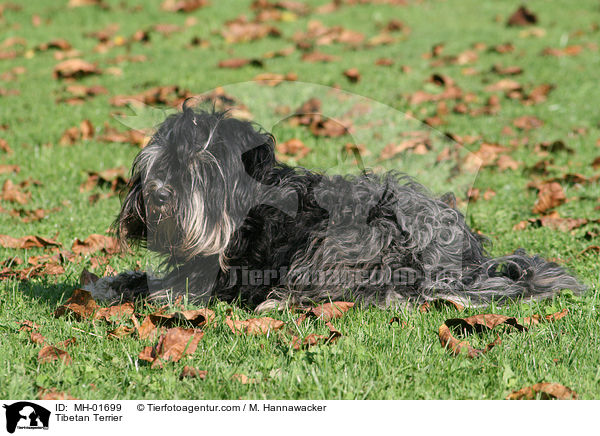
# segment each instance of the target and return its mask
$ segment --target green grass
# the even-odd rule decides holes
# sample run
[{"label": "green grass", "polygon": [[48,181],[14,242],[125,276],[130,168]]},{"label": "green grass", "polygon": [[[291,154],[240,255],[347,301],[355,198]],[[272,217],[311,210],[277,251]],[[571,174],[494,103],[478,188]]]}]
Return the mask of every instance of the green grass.
[{"label": "green grass", "polygon": [[[17,58],[0,60],[0,73],[22,66],[27,71],[13,80],[0,82],[1,89],[19,91],[18,96],[0,96],[0,136],[12,147],[13,155],[0,151],[0,163],[20,165],[19,174],[0,174],[0,183],[9,178],[16,183],[31,178],[42,183],[26,188],[33,194],[25,209],[58,209],[39,221],[27,223],[0,212],[0,234],[54,237],[68,251],[74,241],[108,229],[120,205],[115,196],[89,204],[89,193],[78,190],[89,172],[129,165],[139,150],[132,145],[100,142],[94,139],[67,146],[57,145],[64,130],[88,118],[101,134],[104,123],[123,129],[113,115],[134,112],[109,105],[110,96],[138,93],[153,86],[176,84],[198,94],[222,85],[249,108],[256,121],[273,130],[280,142],[297,136],[313,151],[296,163],[333,172],[355,172],[360,169],[339,151],[348,139],[315,137],[303,127],[293,128],[274,113],[276,105],[294,109],[311,96],[323,98],[324,112],[339,116],[346,107],[316,85],[290,84],[271,88],[243,84],[262,72],[297,73],[299,82],[341,89],[373,101],[371,118],[385,120],[387,124],[354,135],[371,153],[363,157],[367,168],[398,169],[412,174],[437,193],[453,189],[462,201],[469,186],[497,192],[493,199],[463,205],[470,226],[492,237],[494,256],[520,248],[564,261],[591,290],[581,298],[564,295],[540,304],[493,307],[484,310],[514,316],[551,313],[568,307],[570,315],[555,323],[543,324],[526,333],[503,334],[503,343],[479,359],[452,356],[440,347],[436,330],[448,318],[464,315],[448,309],[427,312],[371,309],[353,310],[334,323],[344,336],[335,343],[295,352],[279,336],[253,337],[233,335],[224,322],[229,305],[215,304],[217,327],[208,328],[195,354],[156,370],[136,358],[147,342],[135,339],[107,340],[111,325],[54,318],[53,312],[78,285],[80,271],[91,266],[94,255],[66,265],[65,274],[26,281],[3,280],[0,285],[0,398],[36,398],[39,388],[56,389],[84,399],[188,398],[365,399],[501,399],[513,390],[542,381],[563,383],[585,399],[600,399],[600,325],[597,311],[600,269],[597,252],[580,253],[589,245],[599,245],[599,183],[562,184],[569,201],[556,209],[562,217],[589,218],[590,224],[568,233],[541,227],[514,232],[513,225],[532,216],[536,193],[525,185],[535,177],[523,169],[543,159],[534,152],[537,143],[562,139],[574,152],[553,152],[547,178],[574,172],[593,177],[592,161],[600,155],[597,72],[600,62],[597,42],[600,8],[596,1],[530,1],[526,5],[537,14],[544,37],[521,37],[522,28],[507,28],[504,21],[521,3],[516,1],[426,1],[402,7],[379,4],[344,6],[332,13],[297,17],[291,22],[275,22],[283,36],[230,45],[219,35],[224,22],[243,14],[253,17],[248,0],[227,8],[214,4],[186,15],[161,11],[160,2],[108,1],[108,10],[95,7],[66,8],[66,2],[39,1],[25,2],[20,10],[5,9],[0,15],[0,46],[8,37],[25,37],[27,47],[0,48],[0,52],[18,49]],[[435,102],[411,107],[406,96],[420,89],[439,93],[439,88],[424,81],[434,73],[450,75],[464,91],[475,93],[481,106],[489,95],[483,88],[503,78],[490,71],[494,64],[522,66],[523,74],[513,77],[527,89],[546,82],[556,86],[545,102],[530,107],[500,95],[500,114],[474,117],[452,113],[453,102],[444,124],[432,133],[434,150],[426,156],[407,155],[387,161],[377,159],[382,149],[402,132],[423,129],[417,121],[403,118],[407,111],[420,120],[436,113]],[[327,26],[340,25],[372,37],[393,17],[411,28],[396,44],[354,49],[340,43],[317,48],[341,58],[336,63],[302,63],[300,49],[288,56],[265,60],[263,68],[218,69],[218,61],[232,57],[260,58],[264,53],[293,45],[292,36],[315,18]],[[534,115],[545,122],[543,127],[524,133],[515,129],[516,138],[529,137],[528,144],[511,147],[510,155],[522,165],[517,171],[487,167],[476,173],[455,172],[445,163],[430,166],[446,143],[440,133],[481,136],[484,141],[508,146],[512,138],[501,131],[521,115]],[[78,107],[56,102],[67,83],[53,79],[54,51],[34,51],[37,45],[59,38],[66,38],[83,57],[104,69],[117,65],[122,75],[101,74],[78,81],[86,85],[102,84],[110,94],[96,96]],[[85,35],[113,23],[121,25],[115,36],[130,37],[135,31],[163,23],[177,24],[183,29],[167,37],[151,30],[149,44],[134,43],[97,54],[93,50],[98,41]],[[37,323],[50,344],[74,337],[78,343],[70,348],[72,365],[37,363],[39,349],[17,325],[25,319]],[[506,55],[483,49],[473,64],[432,67],[422,55],[439,43],[445,43],[443,55],[456,55],[480,42],[490,47],[510,41],[516,49]],[[151,256],[141,251],[111,257],[108,262],[116,271],[153,264]],[[571,57],[541,56],[543,48],[582,45],[582,53]],[[178,379],[184,364],[209,371],[206,380]],[[15,256],[25,260],[44,251],[0,249],[0,261]],[[122,54],[146,55],[147,62],[110,64],[110,60]],[[352,85],[341,72],[352,67],[359,68],[362,80]],[[312,321],[303,332],[325,334],[327,329],[321,321]],[[261,382],[245,385],[230,379],[239,372]],[[187,47],[194,36],[210,42],[209,48]],[[381,56],[395,59],[391,67],[374,66]],[[408,327],[387,324],[393,316],[400,316]],[[275,313],[269,315],[290,322],[295,314]],[[232,308],[241,319],[254,316],[239,307]],[[477,149],[481,141],[463,148],[462,155]],[[43,24],[33,27],[32,15],[40,15]],[[465,66],[478,70],[477,75],[463,75]],[[185,28],[185,19],[195,16],[197,24]],[[11,210],[18,205],[1,201],[2,209]],[[490,337],[475,339],[482,348]],[[464,316],[482,312],[469,309]]]}]

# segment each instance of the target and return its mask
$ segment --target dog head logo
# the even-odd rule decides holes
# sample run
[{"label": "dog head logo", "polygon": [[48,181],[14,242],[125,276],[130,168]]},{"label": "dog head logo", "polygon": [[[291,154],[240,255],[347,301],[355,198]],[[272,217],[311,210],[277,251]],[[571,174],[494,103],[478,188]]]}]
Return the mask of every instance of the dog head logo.
[{"label": "dog head logo", "polygon": [[43,407],[31,402],[19,402],[9,405],[4,405],[6,417],[6,428],[9,433],[14,433],[17,428],[32,429],[47,429],[49,426],[49,421],[51,412]]}]

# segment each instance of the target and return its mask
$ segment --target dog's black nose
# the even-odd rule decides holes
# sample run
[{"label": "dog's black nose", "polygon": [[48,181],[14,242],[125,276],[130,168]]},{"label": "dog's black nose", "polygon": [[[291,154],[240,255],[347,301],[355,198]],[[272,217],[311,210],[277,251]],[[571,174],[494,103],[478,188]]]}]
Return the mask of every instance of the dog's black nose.
[{"label": "dog's black nose", "polygon": [[158,188],[160,189],[155,190],[152,195],[154,203],[158,205],[162,205],[166,203],[169,199],[171,194],[170,193],[167,189],[163,188]]}]

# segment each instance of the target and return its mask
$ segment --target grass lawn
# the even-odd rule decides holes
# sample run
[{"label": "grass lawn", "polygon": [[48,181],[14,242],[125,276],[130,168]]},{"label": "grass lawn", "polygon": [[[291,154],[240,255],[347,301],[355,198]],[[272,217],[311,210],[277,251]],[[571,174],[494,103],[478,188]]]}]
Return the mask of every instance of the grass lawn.
[{"label": "grass lawn", "polygon": [[[188,12],[163,10],[178,2],[127,0],[80,1],[75,0],[0,2],[0,234],[18,238],[32,235],[51,240],[60,246],[18,248],[4,237],[0,241],[0,399],[39,398],[50,391],[85,399],[503,399],[513,391],[541,382],[559,383],[575,391],[580,399],[600,399],[599,249],[600,243],[600,133],[598,72],[599,66],[600,5],[592,0],[527,1],[527,7],[536,18],[510,27],[506,22],[521,4],[517,1],[342,1],[337,7],[322,0],[267,8],[267,2],[221,1]],[[450,307],[419,310],[356,308],[331,322],[342,335],[334,342],[295,351],[287,333],[263,335],[234,334],[225,322],[228,317],[244,320],[257,316],[242,307],[216,302],[209,307],[216,313],[194,353],[156,369],[138,357],[143,348],[157,343],[134,334],[114,340],[107,334],[121,324],[133,328],[131,318],[112,323],[54,316],[54,311],[78,288],[84,268],[96,274],[153,266],[157,260],[143,250],[117,254],[109,246],[91,247],[78,244],[93,234],[105,235],[119,208],[118,188],[122,179],[106,170],[129,168],[140,147],[124,126],[148,128],[183,96],[211,92],[220,86],[258,123],[273,131],[280,143],[296,137],[310,152],[280,156],[291,163],[335,173],[358,172],[361,166],[343,150],[349,141],[359,145],[364,166],[380,171],[395,169],[411,174],[437,194],[452,190],[471,227],[492,239],[491,255],[500,256],[520,247],[554,260],[573,271],[590,289],[581,297],[565,291],[550,301],[461,311]],[[486,313],[523,317],[556,313],[568,308],[565,318],[533,326],[529,331],[500,334],[503,342],[478,358],[451,355],[438,341],[438,328],[448,319]],[[287,119],[308,98],[319,98],[324,115],[352,123],[352,136],[328,137]],[[324,320],[312,319],[296,327],[297,312],[270,312],[298,337],[329,332]],[[114,98],[136,95],[160,86],[164,93],[136,112]],[[39,360],[38,353],[48,343],[68,351],[71,362]],[[251,82],[261,73],[285,75],[297,81],[273,86]],[[495,330],[468,338],[480,350],[496,338]],[[206,378],[179,378],[184,365],[207,371]],[[557,184],[560,195],[543,198],[544,185]],[[416,131],[425,132],[429,140],[408,143]],[[157,309],[138,304],[138,319]],[[36,343],[31,332],[42,334],[45,343]],[[325,55],[325,61],[310,62],[315,53]],[[36,324],[32,331],[21,327],[26,320]],[[91,63],[73,67],[72,58]],[[60,342],[76,338],[67,348]],[[227,69],[231,61],[244,65]],[[250,378],[246,384],[236,374]]]}]

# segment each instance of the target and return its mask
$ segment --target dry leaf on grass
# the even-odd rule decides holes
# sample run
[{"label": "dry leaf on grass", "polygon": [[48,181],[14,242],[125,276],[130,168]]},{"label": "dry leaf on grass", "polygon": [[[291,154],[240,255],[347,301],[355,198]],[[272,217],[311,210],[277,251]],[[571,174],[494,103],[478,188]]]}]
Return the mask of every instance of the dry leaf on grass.
[{"label": "dry leaf on grass", "polygon": [[53,74],[55,79],[78,79],[85,76],[92,75],[101,74],[101,70],[94,64],[80,59],[69,59],[59,63],[54,67]]},{"label": "dry leaf on grass", "polygon": [[148,315],[154,324],[166,327],[170,327],[179,322],[186,322],[197,328],[203,327],[213,322],[215,318],[215,312],[209,309],[203,308],[202,309],[188,310],[166,314],[160,313],[156,313]]},{"label": "dry leaf on grass", "polygon": [[120,339],[124,337],[128,336],[135,332],[135,328],[130,327],[123,325],[121,325],[112,330],[107,332],[107,335],[108,339]]},{"label": "dry leaf on grass", "polygon": [[534,116],[525,115],[517,118],[513,120],[513,125],[518,128],[522,130],[529,130],[541,127],[545,123]]},{"label": "dry leaf on grass", "polygon": [[71,127],[64,131],[59,141],[59,145],[73,145],[81,140],[91,140],[94,136],[94,128],[89,120],[85,120],[81,122],[79,127]]},{"label": "dry leaf on grass", "polygon": [[7,248],[27,249],[34,248],[58,247],[62,245],[56,241],[38,236],[26,236],[19,238],[15,238],[8,235],[0,235],[0,246]]},{"label": "dry leaf on grass", "polygon": [[116,238],[98,234],[92,234],[82,241],[77,238],[74,242],[71,249],[72,249],[73,253],[80,255],[88,255],[100,251],[110,255],[119,252],[120,248],[119,242]]},{"label": "dry leaf on grass", "polygon": [[245,320],[233,320],[229,317],[226,318],[226,323],[234,334],[245,334],[254,335],[269,334],[274,331],[281,330],[285,324],[283,321],[274,319],[269,317],[256,318]]},{"label": "dry leaf on grass", "polygon": [[533,326],[531,325],[536,325],[543,321],[546,322],[552,322],[557,321],[561,319],[566,316],[570,311],[566,308],[561,311],[551,314],[546,315],[543,317],[537,314],[535,314],[530,317],[524,318],[523,324]]},{"label": "dry leaf on grass", "polygon": [[557,383],[550,383],[544,382],[542,383],[538,383],[532,386],[529,386],[513,392],[506,397],[507,400],[533,400],[539,398],[543,400],[557,399],[560,400],[577,400],[578,396],[576,392],[567,387]]},{"label": "dry leaf on grass", "polygon": [[305,157],[311,150],[311,148],[307,147],[301,140],[296,138],[292,138],[284,142],[276,144],[276,151],[281,154],[285,155],[284,158],[285,160],[285,156],[293,157],[297,159],[301,159]]},{"label": "dry leaf on grass", "polygon": [[79,398],[72,397],[70,394],[58,391],[54,388],[48,389],[42,388],[40,387],[38,391],[38,400],[54,400],[52,401],[60,400],[76,400]]},{"label": "dry leaf on grass", "polygon": [[110,103],[114,106],[124,106],[141,102],[147,105],[159,105],[177,106],[179,105],[188,98],[193,97],[192,93],[175,85],[169,86],[160,86],[151,88],[139,94],[127,96],[116,96],[110,99]]},{"label": "dry leaf on grass", "polygon": [[520,331],[525,331],[528,329],[517,322],[516,318],[502,315],[490,314],[482,314],[464,318],[455,318],[446,320],[444,324],[440,327],[438,333],[440,342],[443,348],[447,348],[455,355],[459,355],[466,352],[466,355],[471,358],[477,357],[487,352],[495,346],[501,343],[499,336],[483,350],[473,348],[468,341],[461,341],[455,338],[452,334],[452,330],[461,332],[468,335],[474,332],[480,332],[492,329],[499,325],[508,325],[515,328]]},{"label": "dry leaf on grass", "polygon": [[84,192],[89,191],[96,187],[105,188],[109,189],[113,193],[115,194],[121,191],[128,183],[127,171],[126,167],[120,167],[112,168],[97,172],[93,171],[88,172],[88,177],[86,181],[81,184],[79,188],[80,192]]},{"label": "dry leaf on grass", "polygon": [[[13,152],[11,148],[8,144],[7,141],[1,138],[0,139],[0,151],[2,151],[8,154],[12,154]],[[1,91],[0,93],[0,97],[2,95]]]},{"label": "dry leaf on grass", "polygon": [[532,25],[537,23],[537,17],[534,13],[528,10],[525,6],[521,6],[511,15],[507,21],[507,26],[527,26]]},{"label": "dry leaf on grass", "polygon": [[313,334],[308,335],[302,339],[296,336],[292,337],[290,344],[295,350],[306,349],[310,347],[315,345],[322,344],[326,345],[334,342],[343,335],[330,323],[327,321],[326,326],[328,327],[330,332],[328,336]]},{"label": "dry leaf on grass", "polygon": [[57,308],[53,315],[57,318],[71,314],[78,320],[93,318],[99,308],[92,296],[91,293],[82,289],[76,289],[73,294],[64,304]]},{"label": "dry leaf on grass", "polygon": [[201,330],[195,329],[186,329],[179,327],[168,329],[166,333],[161,335],[156,345],[152,347],[145,347],[139,355],[140,359],[152,362],[152,368],[158,367],[162,367],[164,361],[172,361],[176,362],[180,360],[184,354],[193,354],[195,351],[200,340],[204,334]]},{"label": "dry leaf on grass", "polygon": [[212,324],[215,318],[215,312],[209,309],[203,308],[204,309],[190,310],[165,314],[160,311],[146,316],[140,325],[134,317],[134,322],[138,335],[142,339],[148,339],[152,340],[169,328],[181,323],[188,323],[196,328],[200,328]]},{"label": "dry leaf on grass", "polygon": [[327,303],[308,309],[297,319],[296,323],[298,324],[304,321],[308,317],[316,318],[326,322],[335,319],[340,318],[356,304],[352,302],[347,302],[337,301],[335,302]]},{"label": "dry leaf on grass", "polygon": [[542,54],[545,55],[557,57],[571,56],[575,56],[581,53],[583,47],[579,45],[571,45],[561,48],[547,48],[543,50]]},{"label": "dry leaf on grass", "polygon": [[2,191],[0,193],[0,200],[16,203],[23,205],[28,203],[31,197],[31,192],[23,192],[20,188],[22,187],[14,184],[10,179],[6,179],[2,187]]},{"label": "dry leaf on grass", "polygon": [[187,13],[206,6],[209,4],[209,0],[165,0],[161,5],[161,9],[170,12],[183,12]]},{"label": "dry leaf on grass", "polygon": [[130,318],[134,311],[134,307],[132,302],[125,303],[108,307],[98,308],[94,316],[94,319],[103,319],[110,323],[114,319]]},{"label": "dry leaf on grass", "polygon": [[231,379],[239,382],[243,384],[252,384],[259,383],[259,380],[255,378],[250,378],[247,376],[243,374],[233,374],[231,378]]},{"label": "dry leaf on grass", "polygon": [[421,313],[426,313],[434,309],[438,310],[447,307],[453,308],[458,311],[464,311],[464,306],[457,302],[451,300],[441,299],[435,299],[428,302],[423,303],[419,308]]},{"label": "dry leaf on grass", "polygon": [[302,61],[307,62],[313,63],[320,62],[335,62],[341,59],[339,58],[341,57],[323,53],[318,51],[311,51],[313,52],[304,53],[302,56]]},{"label": "dry leaf on grass", "polygon": [[343,73],[346,78],[352,83],[356,83],[360,80],[361,76],[359,70],[356,68],[352,68],[345,70]]},{"label": "dry leaf on grass", "polygon": [[533,208],[533,213],[542,214],[546,212],[550,209],[554,208],[566,202],[566,196],[562,187],[558,182],[550,182],[549,183],[545,183],[538,186],[539,191],[538,196]]},{"label": "dry leaf on grass", "polygon": [[204,379],[208,376],[208,371],[204,370],[199,370],[193,367],[192,367],[185,365],[179,377],[180,379],[181,380],[185,378],[197,378]]},{"label": "dry leaf on grass", "polygon": [[237,69],[247,65],[251,65],[257,67],[263,67],[263,61],[259,59],[243,58],[232,58],[219,61],[218,66],[220,68],[233,69]]},{"label": "dry leaf on grass", "polygon": [[296,81],[298,77],[295,73],[280,74],[272,73],[263,73],[254,77],[253,81],[269,86],[276,86],[285,81]]},{"label": "dry leaf on grass", "polygon": [[47,345],[40,350],[38,354],[38,361],[41,363],[47,363],[52,362],[58,360],[62,360],[65,365],[69,365],[72,361],[70,355],[65,351],[51,345]]}]

